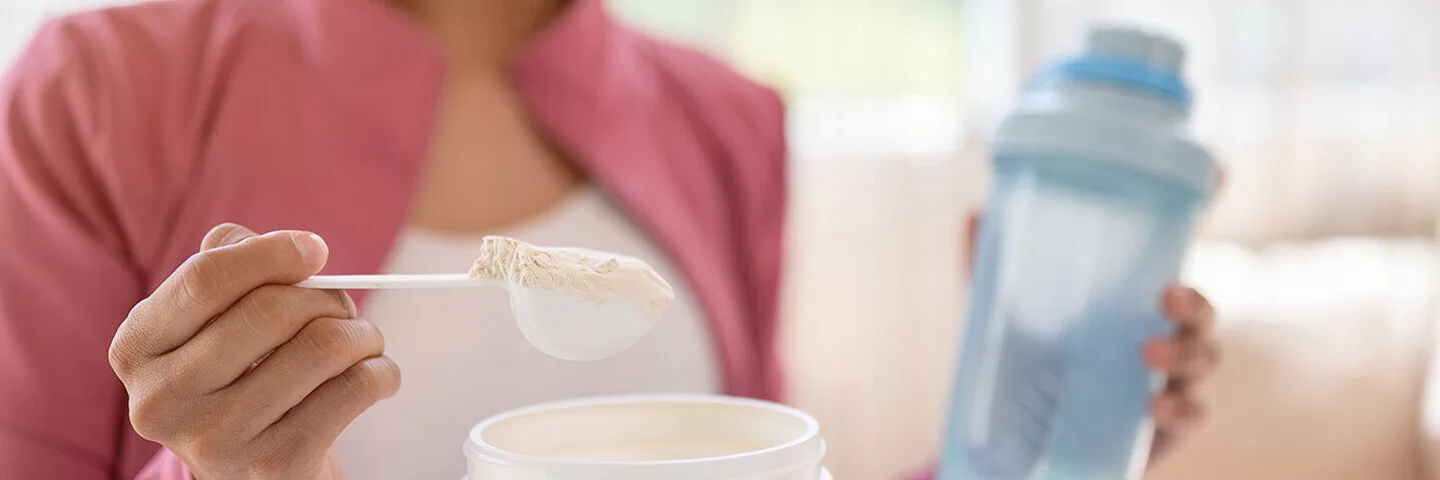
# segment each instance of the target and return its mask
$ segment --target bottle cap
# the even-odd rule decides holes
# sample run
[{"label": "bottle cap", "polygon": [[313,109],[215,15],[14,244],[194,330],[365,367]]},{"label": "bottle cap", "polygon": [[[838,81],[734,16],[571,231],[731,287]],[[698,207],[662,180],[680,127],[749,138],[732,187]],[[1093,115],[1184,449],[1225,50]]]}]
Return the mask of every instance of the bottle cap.
[{"label": "bottle cap", "polygon": [[1180,76],[1185,56],[1184,47],[1172,38],[1137,29],[1114,26],[1097,26],[1089,31],[1086,38],[1084,52],[1085,56],[1128,60],[1161,71]]},{"label": "bottle cap", "polygon": [[1184,48],[1174,39],[1134,28],[1111,26],[1102,26],[1090,29],[1085,42],[1085,47],[1080,55],[1055,63],[1036,75],[1031,84],[1031,88],[1042,88],[1057,84],[1077,81],[1107,83],[1150,93],[1174,102],[1187,110],[1191,103],[1191,92],[1180,77],[1185,55]]}]

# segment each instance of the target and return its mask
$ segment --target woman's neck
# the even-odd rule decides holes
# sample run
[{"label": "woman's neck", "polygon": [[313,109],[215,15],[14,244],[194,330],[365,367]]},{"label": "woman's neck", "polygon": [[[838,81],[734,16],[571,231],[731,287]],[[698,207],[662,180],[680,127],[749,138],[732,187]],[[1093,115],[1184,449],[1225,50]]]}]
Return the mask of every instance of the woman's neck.
[{"label": "woman's neck", "polygon": [[452,70],[501,73],[512,55],[529,39],[544,29],[567,5],[569,0],[392,0],[428,29],[439,42],[449,61]]}]

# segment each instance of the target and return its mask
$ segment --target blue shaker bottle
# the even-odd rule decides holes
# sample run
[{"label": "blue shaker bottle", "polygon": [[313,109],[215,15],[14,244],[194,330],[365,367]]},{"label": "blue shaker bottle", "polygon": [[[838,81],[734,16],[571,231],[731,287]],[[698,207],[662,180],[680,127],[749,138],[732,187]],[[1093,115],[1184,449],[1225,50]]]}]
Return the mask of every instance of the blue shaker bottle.
[{"label": "blue shaker bottle", "polygon": [[1127,479],[1142,473],[1150,442],[1149,397],[1164,380],[1144,368],[1140,354],[1144,339],[1171,331],[1159,304],[1164,287],[1176,281],[1197,213],[1209,199],[1218,172],[1213,158],[1185,132],[1191,93],[1179,77],[1185,51],[1175,40],[1135,30],[1103,26],[1089,31],[1082,54],[1062,60],[1036,74],[998,131],[993,147],[994,186],[979,235],[969,324],[965,333],[939,479],[952,480]]}]

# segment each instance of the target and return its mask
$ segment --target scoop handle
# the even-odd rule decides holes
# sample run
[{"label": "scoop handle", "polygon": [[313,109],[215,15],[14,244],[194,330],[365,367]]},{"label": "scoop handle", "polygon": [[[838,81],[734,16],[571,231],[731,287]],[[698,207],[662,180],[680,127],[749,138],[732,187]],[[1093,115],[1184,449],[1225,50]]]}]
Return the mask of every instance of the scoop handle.
[{"label": "scoop handle", "polygon": [[497,280],[473,278],[465,274],[392,274],[388,275],[319,275],[313,276],[294,285],[303,288],[360,290],[379,289],[457,288],[472,287],[506,287],[508,283]]}]

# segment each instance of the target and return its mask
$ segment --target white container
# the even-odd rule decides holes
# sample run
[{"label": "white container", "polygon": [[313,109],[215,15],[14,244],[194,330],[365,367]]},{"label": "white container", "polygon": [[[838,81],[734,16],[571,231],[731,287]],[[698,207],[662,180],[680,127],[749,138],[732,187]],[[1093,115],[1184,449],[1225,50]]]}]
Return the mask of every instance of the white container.
[{"label": "white container", "polygon": [[826,448],[814,418],[799,410],[774,403],[732,397],[700,395],[640,395],[590,398],[543,404],[501,413],[474,426],[463,449],[468,461],[467,478],[471,480],[831,480],[821,465]]}]

